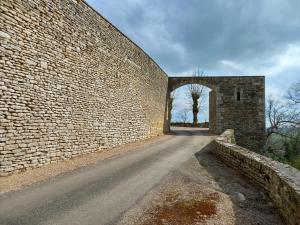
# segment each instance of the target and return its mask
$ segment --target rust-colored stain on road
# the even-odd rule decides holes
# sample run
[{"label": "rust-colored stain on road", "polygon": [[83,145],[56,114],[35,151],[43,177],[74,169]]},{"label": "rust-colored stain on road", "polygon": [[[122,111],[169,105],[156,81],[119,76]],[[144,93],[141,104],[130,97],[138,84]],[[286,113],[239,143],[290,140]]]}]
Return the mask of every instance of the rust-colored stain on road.
[{"label": "rust-colored stain on road", "polygon": [[175,200],[178,196],[171,196],[171,194],[167,196],[166,201],[163,206],[156,206],[148,213],[152,215],[142,224],[145,225],[154,225],[152,224],[161,225],[171,224],[173,225],[177,224],[184,225],[189,225],[194,224],[198,222],[202,222],[212,217],[216,214],[216,204],[219,198],[218,193],[212,193],[208,195],[208,196],[201,200],[181,200],[179,199]]}]

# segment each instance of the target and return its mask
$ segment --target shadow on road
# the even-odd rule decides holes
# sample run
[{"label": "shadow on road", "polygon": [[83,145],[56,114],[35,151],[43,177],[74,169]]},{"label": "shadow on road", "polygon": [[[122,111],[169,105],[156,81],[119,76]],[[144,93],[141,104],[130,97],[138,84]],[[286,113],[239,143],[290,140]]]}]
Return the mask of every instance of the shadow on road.
[{"label": "shadow on road", "polygon": [[215,135],[211,132],[210,132],[208,128],[193,128],[187,127],[189,128],[183,127],[171,127],[170,135],[179,136],[211,136]]},{"label": "shadow on road", "polygon": [[[217,187],[221,189],[221,191],[230,197],[235,216],[235,225],[253,225],[251,224],[260,225],[282,225],[283,223],[278,211],[272,204],[270,199],[264,194],[263,190],[243,176],[239,172],[232,169],[227,166],[214,155],[212,151],[214,147],[212,143],[210,143],[194,155],[202,168],[204,168],[216,183]],[[245,200],[242,201],[239,193],[245,196]]]}]

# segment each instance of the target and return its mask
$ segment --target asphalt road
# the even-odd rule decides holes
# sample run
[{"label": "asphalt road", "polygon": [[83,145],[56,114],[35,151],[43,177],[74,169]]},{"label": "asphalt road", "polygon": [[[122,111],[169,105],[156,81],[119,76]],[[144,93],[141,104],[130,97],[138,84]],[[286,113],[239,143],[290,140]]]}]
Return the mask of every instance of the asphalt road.
[{"label": "asphalt road", "polygon": [[138,202],[152,189],[161,182],[170,172],[179,168],[197,152],[207,145],[211,140],[206,131],[184,129],[180,130],[176,130],[174,135],[169,139],[152,144],[147,144],[137,151],[127,153],[91,166],[85,167],[30,187],[17,192],[6,194],[0,197],[0,225],[35,225],[39,224],[48,225],[103,225],[116,224],[125,212],[132,207]]}]

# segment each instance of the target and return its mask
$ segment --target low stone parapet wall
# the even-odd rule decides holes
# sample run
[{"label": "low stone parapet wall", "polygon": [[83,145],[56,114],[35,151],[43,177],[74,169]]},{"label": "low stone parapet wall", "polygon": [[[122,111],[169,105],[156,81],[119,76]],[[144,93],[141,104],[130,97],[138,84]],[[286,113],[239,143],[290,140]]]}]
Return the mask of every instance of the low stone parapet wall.
[{"label": "low stone parapet wall", "polygon": [[290,166],[272,160],[235,144],[234,137],[234,130],[226,130],[223,134],[215,138],[213,142],[215,147],[213,151],[217,156],[227,164],[235,169],[236,169],[266,190],[269,196],[280,211],[287,224],[294,225],[300,225],[300,171]]},{"label": "low stone parapet wall", "polygon": [[192,123],[191,123],[175,122],[170,124],[171,126],[180,127],[195,127],[203,128],[207,128],[209,127],[209,123],[207,122],[197,123],[197,125],[196,126]]}]

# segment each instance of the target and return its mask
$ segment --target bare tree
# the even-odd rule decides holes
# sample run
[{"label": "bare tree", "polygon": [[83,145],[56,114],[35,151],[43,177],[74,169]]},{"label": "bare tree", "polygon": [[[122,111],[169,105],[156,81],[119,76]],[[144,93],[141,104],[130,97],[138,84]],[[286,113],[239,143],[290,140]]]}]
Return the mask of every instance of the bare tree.
[{"label": "bare tree", "polygon": [[[192,104],[193,120],[193,124],[196,128],[198,121],[198,116],[199,110],[203,101],[204,95],[204,86],[203,86],[199,84],[191,84],[190,86],[189,84],[188,95],[188,96],[192,98]],[[195,70],[193,76],[195,77],[199,77],[204,76],[204,70],[200,71],[199,67],[198,69]]]},{"label": "bare tree", "polygon": [[265,154],[270,157],[281,162],[288,163],[300,170],[300,165],[298,160],[300,160],[300,113],[299,102],[297,96],[299,97],[299,92],[297,88],[300,85],[293,85],[288,93],[288,102],[286,99],[278,100],[271,96],[268,97],[267,101],[266,116],[270,125],[267,129],[267,138],[265,148]]},{"label": "bare tree", "polygon": [[187,108],[183,108],[179,113],[180,122],[185,123],[189,122],[188,121],[188,117],[189,109]]},{"label": "bare tree", "polygon": [[279,135],[289,137],[284,130],[285,130],[289,127],[299,127],[300,123],[300,113],[297,108],[293,107],[290,104],[286,103],[281,102],[283,101],[278,100],[271,96],[269,96],[267,100],[267,105],[266,114],[270,125],[267,129],[267,137],[274,133],[279,134]]}]

